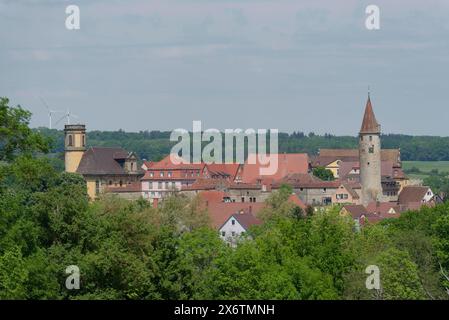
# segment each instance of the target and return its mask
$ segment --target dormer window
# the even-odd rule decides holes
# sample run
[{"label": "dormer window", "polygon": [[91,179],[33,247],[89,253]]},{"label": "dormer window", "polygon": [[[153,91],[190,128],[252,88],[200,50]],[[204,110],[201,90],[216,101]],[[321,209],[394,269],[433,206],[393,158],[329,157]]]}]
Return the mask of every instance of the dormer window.
[{"label": "dormer window", "polygon": [[164,177],[164,172],[162,170],[160,173],[160,177]]}]

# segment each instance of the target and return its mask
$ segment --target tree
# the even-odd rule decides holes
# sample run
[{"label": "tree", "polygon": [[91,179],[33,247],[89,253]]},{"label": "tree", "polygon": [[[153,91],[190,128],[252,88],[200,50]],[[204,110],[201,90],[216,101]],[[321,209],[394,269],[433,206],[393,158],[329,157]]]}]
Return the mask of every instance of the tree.
[{"label": "tree", "polygon": [[327,181],[332,181],[335,179],[332,171],[323,167],[315,167],[313,170],[313,175],[317,177],[322,180]]},{"label": "tree", "polygon": [[19,106],[13,107],[8,106],[9,100],[6,98],[0,98],[0,161],[9,161],[16,157],[19,154],[30,154],[34,152],[48,152],[50,144],[49,139],[44,137],[38,133],[31,130],[28,125],[31,117],[31,113],[23,109]]}]

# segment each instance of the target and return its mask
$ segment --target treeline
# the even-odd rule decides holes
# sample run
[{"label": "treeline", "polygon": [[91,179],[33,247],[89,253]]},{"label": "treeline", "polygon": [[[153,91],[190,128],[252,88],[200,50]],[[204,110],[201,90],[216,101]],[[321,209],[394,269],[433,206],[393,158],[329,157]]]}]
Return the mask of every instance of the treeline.
[{"label": "treeline", "polygon": [[[126,149],[137,152],[141,159],[146,159],[155,161],[159,160],[169,153],[174,143],[169,141],[170,132],[166,131],[155,131],[125,132],[121,130],[117,131],[88,131],[88,145],[93,146],[120,146]],[[400,148],[403,161],[449,161],[449,137],[427,136],[415,136],[394,134],[382,135],[382,148]],[[279,151],[288,153],[305,152],[309,154],[317,154],[320,148],[358,148],[358,141],[357,137],[347,136],[336,136],[329,134],[321,135],[317,135],[313,133],[306,134],[301,132],[295,132],[291,134],[283,133],[279,133]],[[63,131],[51,130],[45,128],[36,129],[45,136],[51,137],[54,141],[52,152],[58,153],[63,151]]]}]

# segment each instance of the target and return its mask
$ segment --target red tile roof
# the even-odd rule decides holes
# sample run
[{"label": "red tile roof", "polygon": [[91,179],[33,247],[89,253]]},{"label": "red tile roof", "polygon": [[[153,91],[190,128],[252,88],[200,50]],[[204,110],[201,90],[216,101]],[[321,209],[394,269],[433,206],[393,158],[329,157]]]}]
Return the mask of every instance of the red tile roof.
[{"label": "red tile roof", "polygon": [[400,192],[398,201],[400,205],[407,205],[411,203],[422,203],[422,201],[424,197],[429,189],[429,187],[421,186],[405,186]]},{"label": "red tile roof", "polygon": [[362,205],[346,205],[342,207],[351,214],[352,218],[356,219],[360,218],[360,216],[365,214],[367,213],[367,209]]},{"label": "red tile roof", "polygon": [[309,172],[309,158],[307,154],[301,153],[296,154],[273,154],[269,157],[277,157],[278,163],[277,169],[274,174],[266,175],[261,175],[261,169],[265,168],[268,169],[269,165],[262,165],[259,160],[259,157],[253,154],[248,156],[248,158],[244,165],[243,170],[242,181],[246,183],[253,183],[260,179],[260,180],[268,178],[274,180],[278,180],[290,174],[300,173],[305,174]]},{"label": "red tile roof", "polygon": [[361,134],[374,133],[372,134],[379,133],[380,133],[380,126],[377,121],[374,114],[371,102],[370,97],[368,97],[362,124],[360,131]]},{"label": "red tile roof", "polygon": [[388,216],[392,217],[396,215],[388,212],[392,209],[393,209],[397,215],[400,213],[400,208],[398,204],[393,202],[372,202],[367,205],[367,211],[372,214],[375,214],[383,216]]},{"label": "red tile roof", "polygon": [[306,209],[307,206],[301,201],[297,195],[293,193],[293,194],[289,196],[288,201],[294,204],[303,209]]},{"label": "red tile roof", "polygon": [[265,207],[265,203],[252,203],[244,202],[246,203],[236,202],[209,202],[206,207],[211,219],[212,226],[218,229],[228,220],[231,215],[236,214],[242,212],[251,212],[251,214],[256,215],[259,211]]},{"label": "red tile roof", "polygon": [[229,176],[230,179],[233,180],[236,178],[238,171],[241,165],[242,164],[236,163],[229,163],[231,164],[226,163],[220,164],[213,163],[211,164],[207,164],[206,166],[212,176],[213,175]]}]

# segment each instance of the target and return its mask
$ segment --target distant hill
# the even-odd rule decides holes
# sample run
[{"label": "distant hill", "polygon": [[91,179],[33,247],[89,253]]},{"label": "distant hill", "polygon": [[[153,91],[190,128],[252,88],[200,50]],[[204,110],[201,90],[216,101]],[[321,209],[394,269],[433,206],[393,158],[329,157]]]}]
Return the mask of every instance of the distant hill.
[{"label": "distant hill", "polygon": [[[120,130],[118,131],[88,131],[87,142],[88,146],[120,146],[128,150],[136,152],[141,159],[146,159],[156,161],[161,159],[170,152],[171,147],[174,143],[169,141],[170,131],[153,131],[127,132]],[[407,161],[449,161],[449,137],[427,136],[414,136],[394,134],[382,135],[382,148],[400,148],[402,160]],[[317,135],[313,133],[306,134],[301,132],[295,132],[291,134],[283,133],[279,133],[279,152],[293,153],[298,152],[305,152],[311,154],[317,154],[319,148],[357,148],[358,138],[353,136],[336,136],[329,134],[321,135]],[[54,144],[52,152],[57,153],[63,152],[63,138],[64,134],[62,130],[49,129],[45,128],[37,128],[42,134],[52,137]]]}]

